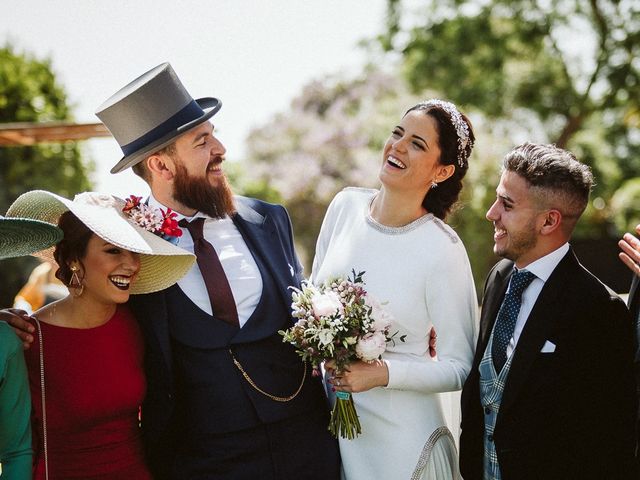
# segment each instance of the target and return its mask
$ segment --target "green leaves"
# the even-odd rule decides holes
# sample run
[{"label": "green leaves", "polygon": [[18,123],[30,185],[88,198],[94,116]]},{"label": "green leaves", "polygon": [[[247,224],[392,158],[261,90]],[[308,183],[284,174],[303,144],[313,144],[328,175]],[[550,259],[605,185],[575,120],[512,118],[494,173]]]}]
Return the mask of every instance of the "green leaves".
[{"label": "green leaves", "polygon": [[[12,202],[21,194],[31,189],[45,189],[69,197],[80,191],[89,190],[91,186],[88,176],[94,165],[82,157],[80,149],[75,141],[59,144],[46,144],[16,147],[0,147],[0,213],[4,213]],[[71,120],[66,95],[62,86],[57,82],[49,60],[39,60],[28,54],[17,51],[11,44],[0,49],[0,123],[29,122],[41,122]],[[9,305],[13,304],[13,296],[25,279],[27,269],[35,264],[33,259],[14,259],[3,261],[5,276],[0,292],[0,305]]]}]

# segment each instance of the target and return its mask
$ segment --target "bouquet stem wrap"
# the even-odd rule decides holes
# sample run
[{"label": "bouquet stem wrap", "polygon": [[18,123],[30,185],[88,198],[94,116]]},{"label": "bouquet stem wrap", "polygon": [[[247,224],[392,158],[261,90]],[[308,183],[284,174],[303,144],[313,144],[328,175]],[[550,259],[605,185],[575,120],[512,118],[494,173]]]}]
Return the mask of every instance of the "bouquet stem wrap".
[{"label": "bouquet stem wrap", "polygon": [[361,434],[361,425],[355,407],[352,396],[349,392],[336,392],[336,400],[331,415],[329,426],[329,431],[336,437],[346,438],[350,440]]}]

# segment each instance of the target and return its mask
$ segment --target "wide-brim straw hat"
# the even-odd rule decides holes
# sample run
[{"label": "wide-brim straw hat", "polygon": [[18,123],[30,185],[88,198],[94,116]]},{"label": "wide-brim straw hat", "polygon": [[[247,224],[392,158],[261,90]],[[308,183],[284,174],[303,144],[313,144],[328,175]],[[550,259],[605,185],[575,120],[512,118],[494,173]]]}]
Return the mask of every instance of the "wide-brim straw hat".
[{"label": "wide-brim straw hat", "polygon": [[[76,195],[73,201],[47,191],[35,190],[21,195],[11,206],[7,212],[8,217],[29,218],[55,224],[63,213],[70,211],[92,231],[102,239],[120,248],[140,254],[140,269],[138,277],[131,287],[130,294],[138,294],[149,293],[162,290],[174,284],[188,272],[195,260],[195,256],[137,225],[122,212],[125,201],[115,196],[93,192],[86,192]],[[39,253],[41,257],[53,259],[53,248]]]},{"label": "wide-brim straw hat", "polygon": [[172,143],[176,138],[207,120],[220,110],[222,104],[217,98],[207,97],[194,100],[185,88],[169,63],[163,63],[143,74],[122,88],[103,103],[95,112],[98,117],[110,131],[119,144],[124,156],[111,170],[111,173],[117,173],[138,163],[148,156]]},{"label": "wide-brim straw hat", "polygon": [[25,218],[7,218],[0,216],[0,259],[24,256],[29,255],[47,248],[57,243],[63,236],[62,230],[55,225],[41,221]]}]

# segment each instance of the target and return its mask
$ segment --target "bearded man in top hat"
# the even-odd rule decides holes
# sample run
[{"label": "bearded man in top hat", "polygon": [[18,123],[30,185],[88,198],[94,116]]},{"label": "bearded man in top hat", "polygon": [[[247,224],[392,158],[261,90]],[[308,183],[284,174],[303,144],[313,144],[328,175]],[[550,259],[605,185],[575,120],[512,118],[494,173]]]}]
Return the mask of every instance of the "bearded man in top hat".
[{"label": "bearded man in top hat", "polygon": [[[151,465],[159,476],[171,471],[170,478],[247,479],[338,478],[338,456],[336,442],[327,432],[328,410],[322,384],[277,332],[292,325],[290,286],[300,287],[302,269],[295,252],[290,221],[285,208],[253,199],[233,196],[222,168],[226,149],[214,135],[210,119],[222,106],[217,98],[192,99],[168,63],[148,71],[108,99],[96,112],[118,141],[125,155],[110,172],[115,173],[130,167],[149,184],[151,191],[149,206],[173,209],[186,223],[178,245],[197,254],[199,263],[174,288],[134,299],[130,304],[145,333],[148,392],[142,412],[143,424]],[[201,222],[196,231],[188,224]],[[198,249],[204,241],[205,254]]]},{"label": "bearded man in top hat", "polygon": [[284,207],[232,194],[222,167],[226,150],[215,135],[210,118],[222,107],[217,98],[192,99],[169,64],[165,63],[153,68],[114,94],[95,112],[120,144],[124,156],[110,172],[116,173],[130,167],[151,186],[148,206],[176,211],[183,233],[177,245],[196,254],[198,262],[179,283],[163,291],[132,297],[129,304],[144,332],[147,393],[142,409],[142,427],[149,464],[156,478],[185,479],[330,479],[339,477],[339,457],[337,443],[328,431],[328,407],[322,383],[277,332],[292,326],[290,286],[300,287],[302,269],[295,252],[290,220]]}]

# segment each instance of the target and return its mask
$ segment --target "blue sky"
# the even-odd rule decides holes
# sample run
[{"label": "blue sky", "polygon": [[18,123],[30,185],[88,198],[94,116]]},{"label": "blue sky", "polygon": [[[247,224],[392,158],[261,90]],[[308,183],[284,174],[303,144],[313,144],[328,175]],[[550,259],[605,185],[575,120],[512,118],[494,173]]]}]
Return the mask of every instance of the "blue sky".
[{"label": "blue sky", "polygon": [[[53,68],[68,94],[77,122],[97,122],[94,111],[110,95],[143,72],[164,61],[170,62],[193,97],[215,96],[223,100],[223,109],[214,118],[219,137],[227,148],[229,161],[241,158],[244,152],[244,141],[250,128],[264,123],[276,112],[286,110],[291,99],[299,93],[303,85],[313,79],[336,73],[357,73],[366,60],[366,53],[357,46],[359,40],[377,35],[384,27],[385,0],[211,0],[206,2],[190,0],[136,0],[132,1],[60,0],[46,2],[34,0],[9,0],[4,6],[0,21],[0,41],[9,40],[19,49],[52,59]],[[129,171],[114,175],[107,173],[122,155],[114,139],[94,139],[85,143],[85,151],[96,161],[97,169],[93,179],[97,190],[125,196],[133,192],[146,193],[147,187]]]}]

